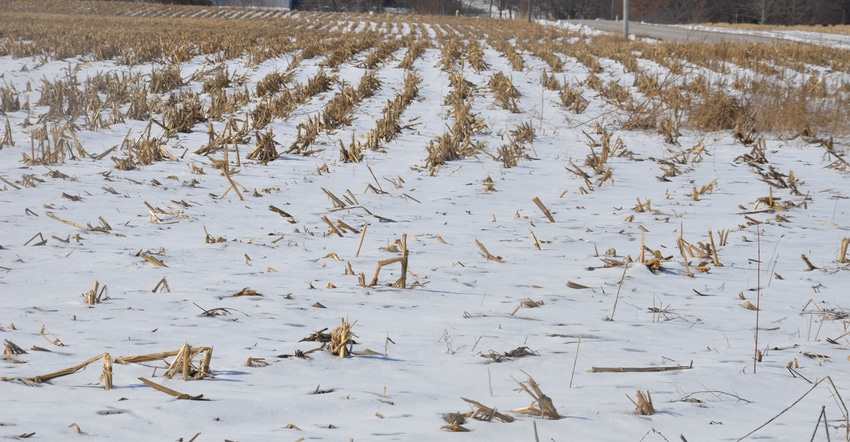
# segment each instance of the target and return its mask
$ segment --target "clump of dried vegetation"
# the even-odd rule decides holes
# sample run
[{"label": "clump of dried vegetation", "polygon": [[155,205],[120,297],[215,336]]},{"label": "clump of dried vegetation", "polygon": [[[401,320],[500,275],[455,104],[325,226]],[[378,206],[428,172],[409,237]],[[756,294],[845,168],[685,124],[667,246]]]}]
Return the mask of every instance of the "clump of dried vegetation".
[{"label": "clump of dried vegetation", "polygon": [[451,161],[471,156],[481,151],[486,147],[483,141],[474,141],[473,136],[485,130],[486,126],[482,121],[478,120],[472,110],[472,103],[475,86],[459,73],[455,72],[450,76],[451,90],[445,99],[445,103],[450,107],[449,113],[453,120],[452,125],[444,134],[431,141],[427,148],[428,154],[426,165],[430,168],[432,176],[437,173],[439,166]]},{"label": "clump of dried vegetation", "polygon": [[[0,113],[31,112],[32,105],[45,109],[30,132],[31,148],[23,157],[26,164],[53,164],[88,156],[75,136],[78,129],[96,130],[131,119],[153,122],[162,133],[127,139],[121,149],[127,157],[115,160],[117,167],[127,169],[171,158],[167,140],[205,125],[211,141],[195,153],[209,154],[257,141],[250,158],[264,164],[282,155],[275,147],[282,143],[266,127],[276,120],[288,120],[298,108],[337,88],[334,95],[297,125],[295,138],[282,153],[306,155],[322,151],[320,138],[349,125],[360,102],[373,96],[382,86],[378,70],[398,56],[398,66],[409,70],[403,88],[387,106],[362,144],[343,145],[343,161],[358,160],[357,149],[379,150],[407,127],[398,118],[417,96],[421,79],[413,68],[428,48],[439,50],[439,65],[450,79],[448,129],[429,144],[426,164],[434,172],[442,163],[482,152],[487,146],[473,137],[486,129],[471,110],[476,87],[462,74],[466,68],[483,75],[491,68],[484,54],[488,47],[498,51],[516,73],[526,68],[526,57],[536,57],[548,65],[541,78],[543,88],[557,93],[561,108],[581,115],[589,105],[588,93],[602,98],[615,112],[623,130],[651,130],[662,134],[668,144],[677,145],[680,130],[688,128],[705,131],[731,130],[743,134],[774,133],[820,140],[850,131],[844,110],[850,105],[846,78],[850,65],[841,49],[795,44],[766,44],[648,42],[607,36],[588,36],[530,23],[501,21],[487,22],[411,17],[381,18],[381,27],[359,26],[355,19],[347,27],[303,26],[303,20],[322,19],[274,12],[217,14],[214,9],[170,5],[166,13],[151,5],[142,10],[111,2],[20,1],[2,13],[5,39],[0,44],[0,55],[39,58],[43,62],[80,56],[93,61],[112,60],[127,66],[150,64],[150,72],[100,73],[84,80],[78,77],[79,67],[70,66],[62,79],[41,81],[38,101],[20,100],[21,93],[8,85],[0,86]],[[246,75],[230,71],[224,61],[241,58],[249,68],[280,55],[288,56],[289,68],[269,74],[249,90]],[[522,97],[505,72],[490,74],[487,86],[500,107],[518,113]],[[523,154],[522,141],[514,137],[491,156],[511,168]],[[367,69],[358,85],[340,84],[335,71],[347,63]],[[303,61],[318,57],[320,69],[304,83],[293,83],[294,72]],[[183,64],[197,56],[207,57],[207,66],[192,75],[183,75]],[[634,75],[634,83],[628,86],[610,72],[609,65]],[[7,123],[0,147],[13,146],[12,130]],[[568,63],[579,75],[558,79]],[[401,35],[402,22],[411,30]]]},{"label": "clump of dried vegetation", "polygon": [[512,82],[510,78],[500,71],[493,75],[488,82],[488,87],[496,100],[497,104],[504,109],[508,110],[515,113],[519,113],[519,108],[516,100],[521,97],[521,95]]}]

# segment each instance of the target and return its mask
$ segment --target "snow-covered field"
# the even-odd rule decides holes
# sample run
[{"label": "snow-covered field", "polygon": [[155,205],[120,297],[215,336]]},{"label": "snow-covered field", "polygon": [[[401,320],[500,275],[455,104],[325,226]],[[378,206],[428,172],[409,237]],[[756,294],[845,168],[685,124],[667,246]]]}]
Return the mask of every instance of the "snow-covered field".
[{"label": "snow-covered field", "polygon": [[682,25],[682,27],[695,30],[720,31],[726,33],[732,33],[756,35],[810,44],[822,45],[832,47],[850,50],[850,37],[844,34],[840,34],[817,32],[798,30],[784,30],[780,28],[773,30],[748,30],[725,27],[721,28],[714,28],[710,26],[692,25]]},{"label": "snow-covered field", "polygon": [[[27,164],[22,159],[37,156],[40,84],[75,75],[81,84],[100,73],[151,74],[151,65],[125,66],[110,62],[0,57],[0,78],[33,108],[7,113],[9,142],[0,151],[0,337],[28,353],[16,355],[12,345],[0,365],[0,437],[46,440],[488,440],[694,441],[751,439],[786,440],[846,440],[850,381],[849,264],[841,262],[842,240],[850,236],[850,171],[843,162],[847,139],[835,138],[833,155],[818,141],[767,136],[763,142],[745,146],[730,133],[683,132],[675,146],[656,133],[618,130],[616,110],[590,90],[587,110],[579,115],[559,107],[557,93],[541,88],[542,59],[522,52],[527,68],[515,72],[497,50],[485,45],[486,72],[462,71],[475,86],[472,110],[488,130],[475,138],[488,144],[485,152],[429,170],[426,148],[453,121],[444,100],[451,87],[434,48],[413,63],[422,80],[418,97],[401,116],[402,132],[379,151],[365,151],[361,163],[342,163],[338,144],[362,139],[403,84],[406,71],[396,67],[405,50],[376,70],[383,86],[358,105],[352,125],[319,137],[314,155],[285,155],[264,165],[247,158],[257,140],[228,151],[231,183],[214,164],[226,159],[193,153],[209,141],[206,122],[164,141],[174,159],[126,170],[115,168],[125,139],[140,139],[150,122],[133,120],[48,138],[50,147],[62,139],[69,146],[63,163]],[[164,376],[174,358],[112,366],[112,389],[104,390],[102,359],[79,372],[40,383],[35,378],[75,366],[106,352],[112,359],[180,350],[183,345],[209,349],[211,377],[189,381]],[[296,139],[298,124],[315,115],[345,84],[358,84],[364,72],[358,55],[335,70],[340,83],[270,126],[282,152]],[[339,327],[344,319],[354,326],[354,354],[342,359],[302,338]],[[537,132],[523,159],[509,169],[493,158],[518,125],[530,122]],[[471,411],[464,397],[514,417],[513,422],[466,420],[466,434],[450,433],[444,414]],[[229,73],[245,76],[249,91],[271,72],[287,70],[292,54],[283,54],[254,67],[239,58],[225,61]],[[498,107],[485,84],[496,71],[508,72],[520,94],[517,114]],[[526,391],[516,391],[532,377],[557,410],[558,420],[513,411],[536,404]],[[610,136],[609,176],[579,177],[590,154],[601,152],[605,129]],[[399,262],[385,265],[372,286],[378,261],[399,257],[402,237],[409,253],[405,289],[391,287],[402,276]],[[632,80],[614,60],[602,60],[603,78],[628,85]],[[321,57],[301,61],[293,81],[304,82],[321,69]],[[568,80],[580,85],[589,74],[577,60],[564,57]],[[634,409],[638,391],[650,394],[656,414],[643,416]],[[211,66],[202,56],[180,66],[184,78]],[[181,400],[145,385],[146,380],[202,400]],[[89,306],[84,295],[96,286],[100,300]],[[201,81],[184,87],[201,94]],[[200,369],[203,352],[189,362]]]}]

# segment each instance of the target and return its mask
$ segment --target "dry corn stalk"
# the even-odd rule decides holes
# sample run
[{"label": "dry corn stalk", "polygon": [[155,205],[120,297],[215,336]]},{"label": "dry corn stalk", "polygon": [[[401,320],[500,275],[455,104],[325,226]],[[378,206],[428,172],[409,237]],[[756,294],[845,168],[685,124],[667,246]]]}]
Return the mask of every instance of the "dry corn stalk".
[{"label": "dry corn stalk", "polygon": [[533,399],[532,403],[527,407],[514,410],[514,412],[531,415],[536,415],[542,417],[547,417],[554,420],[561,419],[551,399],[543,393],[539,386],[530,375],[525,383],[518,381],[519,387],[514,391],[526,391]]},{"label": "dry corn stalk", "polygon": [[[461,416],[463,416],[478,420],[491,422],[495,419],[508,423],[513,422],[514,418],[512,416],[499,412],[494,408],[488,407],[477,401],[461,397],[461,399],[472,405],[472,410]],[[448,421],[452,423],[454,422]]]},{"label": "dry corn stalk", "polygon": [[540,197],[536,197],[532,200],[535,204],[541,211],[546,216],[550,223],[554,223],[556,221],[555,220],[548,208],[547,208],[539,198]]},{"label": "dry corn stalk", "polygon": [[4,134],[3,138],[0,141],[0,150],[4,146],[14,146],[14,142],[12,138],[12,132],[10,122],[7,116],[6,120]]},{"label": "dry corn stalk", "polygon": [[456,421],[449,424],[441,426],[440,429],[443,429],[448,430],[452,432],[469,432],[470,430],[466,428],[461,425]]},{"label": "dry corn stalk", "polygon": [[152,290],[153,291],[150,292],[155,293],[158,291],[162,292],[160,291],[170,292],[170,288],[167,281],[165,276],[163,276],[163,277],[155,286]]},{"label": "dry corn stalk", "polygon": [[[40,331],[40,335],[49,342],[54,345],[59,346],[65,346],[64,342],[46,328],[46,326],[42,322],[42,327]],[[48,335],[52,337],[53,339],[49,338]]]},{"label": "dry corn stalk", "polygon": [[400,251],[402,256],[379,261],[373,278],[369,285],[371,287],[377,285],[379,273],[384,266],[400,262],[401,264],[401,274],[399,278],[392,286],[394,288],[406,288],[406,276],[408,269],[409,250],[407,248],[407,235],[403,234],[400,242]]},{"label": "dry corn stalk", "polygon": [[666,366],[634,367],[592,367],[588,372],[595,373],[650,373],[693,369],[693,361],[688,365]]},{"label": "dry corn stalk", "polygon": [[806,264],[808,268],[808,271],[812,271],[818,269],[818,267],[814,266],[805,254],[803,254],[802,253],[801,258]]},{"label": "dry corn stalk", "polygon": [[496,262],[500,263],[504,263],[505,261],[499,256],[492,255],[486,248],[479,240],[475,240],[476,244],[478,245],[481,250],[482,255],[487,259]]},{"label": "dry corn stalk", "polygon": [[99,282],[95,280],[94,286],[92,289],[83,294],[85,300],[88,305],[93,306],[100,303],[102,299],[108,299],[108,294],[106,298],[103,297],[107,289],[106,285],[99,289]]},{"label": "dry corn stalk", "polygon": [[75,366],[55,372],[29,378],[21,378],[19,380],[30,386],[40,383],[48,382],[53,379],[73,374],[85,369],[89,365],[103,359],[104,361],[104,370],[102,379],[105,381],[105,389],[112,389],[112,360],[109,353],[103,353]]},{"label": "dry corn stalk", "polygon": [[355,335],[351,331],[351,330],[357,321],[350,323],[344,317],[341,324],[331,332],[330,340],[327,347],[331,353],[341,358],[350,356],[353,348]]},{"label": "dry corn stalk", "polygon": [[488,85],[499,106],[514,113],[520,112],[518,105],[516,100],[522,96],[512,83],[511,79],[503,73],[499,71],[490,78]]},{"label": "dry corn stalk", "polygon": [[636,392],[637,401],[633,400],[630,396],[626,395],[629,399],[636,407],[636,409],[640,415],[646,416],[655,414],[655,411],[650,393],[647,389],[646,394],[639,390]]},{"label": "dry corn stalk", "polygon": [[27,354],[27,351],[23,349],[11,341],[7,339],[8,340],[4,340],[5,344],[4,355],[16,355]]},{"label": "dry corn stalk", "polygon": [[843,238],[841,245],[841,250],[839,254],[839,258],[838,263],[850,263],[850,259],[848,259],[847,255],[848,247],[850,247],[850,238]]},{"label": "dry corn stalk", "polygon": [[112,365],[113,361],[109,353],[105,353],[103,357],[104,363],[103,374],[104,386],[105,390],[111,390],[113,385],[113,372]]},{"label": "dry corn stalk", "polygon": [[[176,354],[174,359],[165,372],[164,376],[170,378],[180,373],[183,380],[197,379],[201,379],[205,377],[213,377],[209,367],[213,349],[209,347],[192,348],[188,343],[185,343]],[[204,354],[199,368],[192,363],[193,358],[200,353]]]},{"label": "dry corn stalk", "polygon": [[207,400],[203,399],[203,395],[192,396],[187,394],[178,392],[174,390],[155,383],[147,379],[139,377],[141,378],[137,378],[146,385],[159,391],[165,393],[174,397],[178,399],[187,400]]},{"label": "dry corn stalk", "polygon": [[238,292],[230,296],[234,297],[251,296],[257,296],[261,297],[265,296],[257,291],[257,290],[249,288],[250,287],[246,287],[244,288]]},{"label": "dry corn stalk", "polygon": [[534,301],[529,298],[527,298],[527,299],[523,301],[511,312],[510,316],[514,316],[517,311],[524,306],[528,308],[536,308],[541,306],[545,303],[541,300],[542,301]]},{"label": "dry corn stalk", "polygon": [[140,252],[139,255],[141,257],[150,263],[157,267],[168,267],[163,261],[151,255],[147,252]]},{"label": "dry corn stalk", "polygon": [[264,367],[270,364],[263,358],[257,358],[249,357],[246,362],[244,366],[251,367]]}]

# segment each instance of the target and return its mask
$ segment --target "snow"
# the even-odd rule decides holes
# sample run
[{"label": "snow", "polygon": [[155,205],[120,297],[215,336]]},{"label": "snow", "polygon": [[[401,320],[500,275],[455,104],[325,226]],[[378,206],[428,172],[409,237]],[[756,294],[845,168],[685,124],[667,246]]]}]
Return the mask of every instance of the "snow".
[{"label": "snow", "polygon": [[826,33],[797,30],[749,30],[730,28],[714,28],[709,26],[693,25],[683,25],[687,29],[711,31],[718,31],[726,33],[756,35],[812,44],[827,46],[835,48],[850,49],[850,36],[843,34]]},{"label": "snow", "polygon": [[[359,106],[354,125],[322,137],[324,151],[312,156],[285,155],[265,166],[246,159],[250,146],[240,146],[241,166],[230,158],[244,201],[206,157],[191,153],[207,142],[205,123],[167,142],[176,159],[121,172],[109,157],[123,158],[121,149],[100,160],[67,158],[63,164],[27,165],[20,160],[31,153],[29,125],[47,110],[36,106],[40,79],[62,79],[74,65],[81,81],[100,72],[151,72],[151,66],[130,67],[76,60],[1,59],[0,75],[34,106],[32,118],[24,111],[8,112],[14,145],[0,148],[0,328],[0,335],[30,352],[3,360],[0,377],[29,378],[68,368],[107,351],[113,358],[178,350],[184,344],[213,348],[212,378],[187,381],[165,378],[163,361],[113,366],[114,388],[104,391],[99,361],[78,373],[32,387],[18,381],[0,383],[3,404],[0,435],[63,441],[77,436],[76,424],[87,440],[187,440],[200,433],[196,440],[432,440],[448,437],[501,440],[585,440],[738,440],[794,403],[794,407],[754,434],[770,440],[810,439],[824,409],[831,438],[844,438],[848,386],[847,264],[838,263],[841,241],[850,235],[847,173],[827,167],[832,161],[819,143],[768,137],[764,154],[770,163],[750,166],[740,157],[752,151],[727,133],[684,132],[675,147],[655,133],[617,131],[610,107],[591,93],[587,114],[575,115],[556,106],[557,95],[540,89],[541,60],[523,53],[529,70],[510,74],[521,95],[519,115],[499,109],[483,86],[476,91],[473,111],[491,130],[482,137],[493,155],[510,129],[529,120],[538,131],[528,159],[509,169],[485,154],[447,163],[432,176],[425,164],[427,143],[446,128],[448,76],[437,67],[439,52],[430,48],[415,66],[424,80],[419,97],[401,117],[407,128],[381,152],[366,152],[363,163],[340,163],[337,145],[367,133],[402,84],[404,73],[391,61],[378,71],[384,87]],[[584,165],[597,121],[631,154],[609,158],[614,178],[589,190],[585,181],[566,169]],[[320,350],[302,358],[281,356],[318,348],[318,343],[300,341],[317,330],[336,328],[344,317],[354,325],[355,353],[369,349],[377,354],[340,358]],[[76,136],[92,157],[141,134],[148,122],[131,120],[95,131],[79,130]],[[467,422],[468,435],[449,435],[443,414],[470,410],[462,396],[515,416],[514,423]],[[398,263],[383,267],[376,287],[360,287],[357,273],[370,280],[379,261],[401,255],[385,250],[405,234],[409,251],[408,290],[389,287],[400,276]],[[562,419],[550,420],[511,412],[531,404],[531,396],[514,390],[531,376],[552,400]],[[271,126],[283,150],[296,138],[295,127],[329,100],[339,87]],[[270,71],[287,69],[291,58],[285,55],[250,69],[240,60],[228,60],[229,73],[249,73],[249,90]],[[712,231],[721,267],[710,259],[690,258],[690,278],[677,242],[710,244]],[[769,166],[799,180],[797,193],[762,182],[754,171]],[[491,72],[463,72],[472,83],[484,86],[493,71],[510,71],[509,63],[487,47]],[[659,160],[691,150],[689,161],[665,181]],[[657,414],[639,417],[632,402],[638,390],[651,392]],[[667,259],[657,274],[637,261],[643,244]],[[143,385],[141,377],[207,401],[179,400]],[[329,232],[323,216],[366,231],[359,256],[361,234],[345,231],[343,238]],[[526,346],[537,355],[496,362],[484,356]],[[743,303],[760,304],[758,343],[764,357],[753,372],[755,313]],[[335,73],[348,84],[356,84],[364,72],[352,60]],[[82,297],[96,282],[107,288],[103,302],[90,307]],[[318,70],[320,58],[302,61],[295,80],[304,81]],[[593,367],[653,367],[655,372],[590,372]],[[632,81],[617,66],[605,65],[604,80]],[[767,199],[794,203],[787,211],[764,212]],[[185,77],[205,66],[201,56],[181,68]],[[537,196],[556,220],[550,223],[534,202]],[[476,240],[505,262],[485,259]],[[268,208],[271,204],[293,215],[295,224]],[[248,286],[263,296],[231,296]],[[324,190],[350,202],[337,208]],[[267,367],[246,367],[248,358],[265,360]],[[141,253],[160,259],[167,267],[153,266]],[[208,309],[227,309],[227,315],[205,316]],[[628,262],[627,266],[606,266],[604,260]],[[170,290],[152,291],[163,278]],[[223,242],[205,243],[206,234]],[[708,272],[694,269],[705,260]],[[818,268],[810,271],[800,255]],[[496,190],[484,190],[489,177]]]}]

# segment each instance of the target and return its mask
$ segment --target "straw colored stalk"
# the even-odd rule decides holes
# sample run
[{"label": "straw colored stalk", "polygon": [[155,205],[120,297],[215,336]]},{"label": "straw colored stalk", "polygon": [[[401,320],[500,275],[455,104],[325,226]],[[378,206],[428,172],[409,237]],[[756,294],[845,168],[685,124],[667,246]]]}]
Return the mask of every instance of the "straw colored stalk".
[{"label": "straw colored stalk", "polygon": [[588,372],[595,373],[616,373],[655,372],[676,371],[689,369],[693,369],[693,362],[690,363],[692,364],[684,366],[680,365],[676,366],[661,366],[639,367],[592,367]]},{"label": "straw colored stalk", "polygon": [[519,387],[514,391],[526,391],[533,399],[531,406],[514,410],[514,412],[531,415],[537,415],[541,417],[547,417],[554,420],[560,419],[560,416],[555,407],[552,400],[542,392],[539,386],[530,375],[525,383],[517,381]]},{"label": "straw colored stalk", "polygon": [[344,202],[338,197],[332,193],[332,192],[325,188],[322,188],[323,192],[330,198],[333,203],[335,208],[339,209],[343,209],[347,207],[347,204]]},{"label": "straw colored stalk", "polygon": [[[183,393],[177,391],[155,383],[147,379],[141,377],[137,378],[146,385],[159,391],[165,393],[174,397],[178,399],[187,400],[205,400],[202,395],[193,396]],[[192,438],[193,441],[196,438]]]},{"label": "straw colored stalk", "polygon": [[555,220],[548,208],[543,204],[539,197],[536,197],[532,200],[535,204],[543,213],[546,216],[550,223],[554,223],[556,221]]},{"label": "straw colored stalk", "polygon": [[720,267],[724,266],[719,262],[718,254],[712,230],[709,230],[709,236],[712,252],[713,264],[714,262],[715,267]]},{"label": "straw colored stalk", "polygon": [[528,298],[521,302],[510,314],[510,316],[514,316],[518,310],[524,306],[528,308],[536,308],[544,305],[544,301],[534,301]]},{"label": "straw colored stalk", "polygon": [[228,155],[228,150],[226,147],[224,150],[224,158],[221,169],[223,174],[230,185],[220,198],[223,198],[232,188],[237,195],[241,202],[245,200],[245,199],[239,189],[239,184],[231,178],[230,173],[230,169]]},{"label": "straw colored stalk", "polygon": [[[59,371],[29,378],[21,379],[35,383],[43,383],[61,377],[67,376],[78,372],[84,369],[89,365],[105,358],[110,358],[109,353],[103,353],[103,354],[93,357],[78,365]],[[108,389],[111,388],[111,373],[110,374]],[[111,362],[110,361],[110,373],[111,372]],[[104,368],[106,371],[106,364],[104,364]]]},{"label": "straw colored stalk", "polygon": [[637,401],[633,400],[630,396],[627,396],[631,402],[635,405],[636,409],[640,415],[646,416],[655,414],[656,410],[654,408],[651,396],[649,391],[647,390],[645,395],[642,391],[638,390],[636,394],[637,398]]},{"label": "straw colored stalk", "polygon": [[478,420],[492,422],[494,418],[503,422],[509,423],[515,421],[512,416],[499,412],[494,408],[488,407],[477,401],[461,397],[462,400],[472,405],[472,410],[466,413],[465,416]]},{"label": "straw colored stalk", "polygon": [[104,386],[105,390],[111,390],[113,385],[113,378],[112,359],[110,353],[105,353],[103,357],[104,363],[103,374]]},{"label": "straw colored stalk", "polygon": [[0,149],[4,146],[14,146],[14,142],[12,138],[12,132],[9,120],[7,116],[6,120],[4,134],[3,138],[0,142]]},{"label": "straw colored stalk", "polygon": [[355,255],[355,258],[359,257],[359,256],[361,249],[369,223],[365,221],[362,229],[357,248]]},{"label": "straw colored stalk", "polygon": [[847,258],[848,247],[850,247],[850,238],[842,238],[841,249],[838,262],[843,263],[850,263],[850,259]]},{"label": "straw colored stalk", "polygon": [[150,255],[146,252],[142,252],[139,256],[155,266],[160,267],[168,267],[164,262],[155,257],[154,257]]},{"label": "straw colored stalk", "polygon": [[153,291],[150,292],[155,293],[158,291],[163,291],[171,293],[170,292],[170,288],[167,281],[165,276],[163,276],[163,277],[155,286],[152,290]]},{"label": "straw colored stalk", "polygon": [[99,282],[95,281],[93,288],[85,293],[83,295],[87,304],[91,306],[98,304],[101,302],[103,296],[107,289],[107,287],[105,284],[101,289],[99,286]]},{"label": "straw colored stalk", "polygon": [[331,230],[327,233],[330,234],[335,234],[339,236],[339,237],[343,237],[344,236],[342,232],[337,228],[329,218],[326,215],[321,218],[325,223],[329,225],[330,229]]},{"label": "straw colored stalk", "polygon": [[408,264],[409,252],[407,246],[407,235],[403,233],[402,237],[401,246],[402,250],[401,273],[400,277],[393,285],[394,288],[406,288],[406,276],[408,269]]},{"label": "straw colored stalk", "polygon": [[84,230],[86,229],[86,227],[80,224],[60,218],[51,212],[46,212],[46,215],[51,218],[74,227]]},{"label": "straw colored stalk", "polygon": [[[171,378],[180,373],[183,380],[197,379],[201,379],[205,377],[213,377],[210,371],[209,365],[213,349],[209,347],[192,348],[188,343],[184,343],[180,350],[176,354],[174,359],[167,369],[164,375],[166,377]],[[196,367],[191,361],[195,356],[202,352],[205,353],[200,368]]]},{"label": "straw colored stalk", "polygon": [[531,238],[536,250],[541,250],[541,244],[539,240],[536,236],[533,231],[529,230]]},{"label": "straw colored stalk", "polygon": [[[683,237],[684,230],[683,223],[680,223],[680,234],[678,239],[677,244],[681,253],[686,270],[687,276],[692,277],[694,276],[690,268],[689,261],[688,253],[685,246],[685,241]],[[642,233],[642,244],[645,239]]]},{"label": "straw colored stalk", "polygon": [[27,354],[27,351],[17,345],[9,340],[4,340],[5,344],[4,355],[14,355]]},{"label": "straw colored stalk", "polygon": [[371,287],[377,285],[379,273],[384,266],[393,264],[398,262],[401,263],[401,273],[400,278],[391,286],[394,288],[406,288],[406,274],[408,270],[408,266],[409,252],[407,248],[407,235],[403,234],[400,243],[402,256],[379,261],[373,278],[369,285]]},{"label": "straw colored stalk", "polygon": [[123,365],[131,363],[139,363],[146,362],[163,360],[170,357],[176,356],[181,350],[174,350],[174,351],[155,353],[143,355],[121,357],[117,358],[112,362]]},{"label": "straw colored stalk", "polygon": [[[64,342],[60,339],[54,334],[48,330],[43,323],[40,331],[40,335],[49,342],[54,345],[59,346],[65,346]],[[53,339],[47,336],[50,335]]]},{"label": "straw colored stalk", "polygon": [[689,278],[694,276],[690,268],[689,262],[685,246],[684,241],[680,235],[677,241],[683,260],[686,270],[686,274]]},{"label": "straw colored stalk", "polygon": [[802,253],[801,258],[806,264],[808,268],[808,271],[812,271],[818,269],[818,267],[814,266],[804,253],[803,255]]},{"label": "straw colored stalk", "polygon": [[478,245],[481,250],[482,255],[487,259],[496,262],[500,263],[504,263],[505,262],[501,257],[493,255],[489,252],[483,244],[479,240],[475,240],[476,244]]},{"label": "straw colored stalk", "polygon": [[352,351],[354,342],[353,338],[357,336],[353,334],[351,330],[357,321],[350,323],[346,319],[342,319],[341,325],[334,329],[331,333],[331,338],[327,348],[333,354],[341,358],[350,356]]},{"label": "straw colored stalk", "polygon": [[14,184],[13,182],[9,181],[1,176],[0,177],[0,181],[10,186],[14,189],[16,190],[20,190],[20,187]]}]

